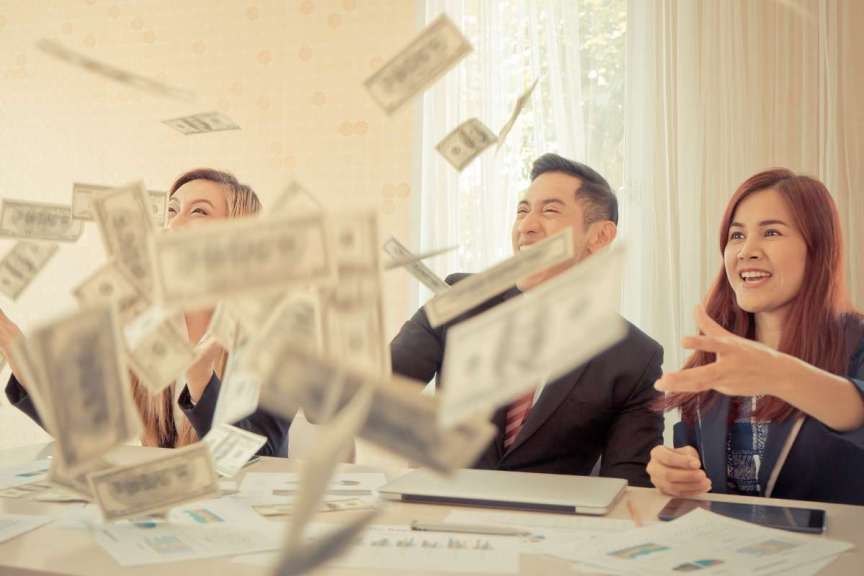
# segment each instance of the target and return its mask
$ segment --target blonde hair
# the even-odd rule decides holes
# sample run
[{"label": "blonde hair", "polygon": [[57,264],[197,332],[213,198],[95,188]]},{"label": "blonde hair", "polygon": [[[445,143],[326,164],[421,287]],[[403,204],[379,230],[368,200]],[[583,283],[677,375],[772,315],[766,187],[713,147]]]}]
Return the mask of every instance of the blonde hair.
[{"label": "blonde hair", "polygon": [[[133,372],[130,376],[134,400],[144,423],[144,430],[141,440],[144,446],[179,447],[194,443],[199,439],[192,425],[182,412],[175,412],[178,408],[174,400],[175,392],[175,384],[171,385],[159,393],[152,394],[141,383]],[[184,173],[175,180],[169,191],[169,199],[182,185],[194,180],[206,180],[222,185],[226,194],[229,218],[249,216],[259,213],[262,206],[257,195],[250,186],[240,183],[235,176],[230,173],[208,168],[198,168]],[[216,376],[222,379],[229,355],[224,349],[216,362]]]}]

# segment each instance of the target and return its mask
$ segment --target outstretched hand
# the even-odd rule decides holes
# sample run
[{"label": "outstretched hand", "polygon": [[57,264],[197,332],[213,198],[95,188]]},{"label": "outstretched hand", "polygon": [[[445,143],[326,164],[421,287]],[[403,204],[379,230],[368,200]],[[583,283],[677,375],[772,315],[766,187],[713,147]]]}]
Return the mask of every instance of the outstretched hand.
[{"label": "outstretched hand", "polygon": [[712,319],[701,305],[696,308],[695,315],[696,322],[702,335],[685,337],[682,342],[684,348],[716,354],[716,362],[707,365],[665,374],[655,383],[655,388],[661,391],[679,393],[697,393],[713,389],[728,396],[750,396],[773,393],[773,384],[779,381],[788,364],[788,356],[758,342],[741,337],[729,332]]}]

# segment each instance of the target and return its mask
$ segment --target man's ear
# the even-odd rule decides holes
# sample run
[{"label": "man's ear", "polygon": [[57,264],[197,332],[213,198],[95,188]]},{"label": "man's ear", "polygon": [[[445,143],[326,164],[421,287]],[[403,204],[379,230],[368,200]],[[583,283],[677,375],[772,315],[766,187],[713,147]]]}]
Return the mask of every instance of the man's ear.
[{"label": "man's ear", "polygon": [[617,235],[617,226],[611,220],[602,220],[591,224],[589,229],[587,249],[592,254],[610,245]]}]

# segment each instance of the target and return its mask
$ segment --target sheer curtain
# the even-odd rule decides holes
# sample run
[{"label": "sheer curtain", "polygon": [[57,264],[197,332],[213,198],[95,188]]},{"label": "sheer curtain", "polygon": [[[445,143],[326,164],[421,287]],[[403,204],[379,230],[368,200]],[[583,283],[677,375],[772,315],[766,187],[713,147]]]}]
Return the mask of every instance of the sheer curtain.
[{"label": "sheer curtain", "polygon": [[[431,267],[443,275],[451,272],[480,270],[511,255],[510,234],[519,192],[528,185],[531,161],[544,152],[553,151],[575,160],[590,161],[589,144],[593,139],[619,153],[623,132],[623,119],[617,142],[611,142],[594,127],[603,120],[592,116],[593,111],[605,112],[613,105],[607,93],[618,91],[617,106],[623,98],[623,76],[617,81],[583,77],[582,67],[585,56],[580,51],[586,4],[601,4],[612,23],[597,23],[608,28],[623,23],[623,0],[607,2],[554,0],[426,0],[426,22],[445,12],[464,31],[475,51],[426,93],[423,101],[420,249],[425,250],[459,243],[461,250],[431,261]],[[437,143],[458,124],[475,116],[497,133],[508,118],[519,95],[537,78],[541,79],[528,106],[524,110],[500,151],[489,149],[459,174],[434,150]],[[594,166],[602,171],[615,162],[615,154],[607,155],[592,147],[600,164]],[[623,61],[623,28],[613,41],[620,45],[621,68]],[[422,288],[419,300],[424,301],[430,294]],[[585,91],[597,92],[598,98],[589,98]],[[617,5],[620,13],[609,13]]]},{"label": "sheer curtain", "polygon": [[701,300],[721,266],[717,230],[726,201],[745,178],[763,169],[779,165],[823,179],[836,199],[843,219],[850,284],[856,304],[864,306],[864,258],[862,254],[864,206],[864,72],[861,57],[864,52],[864,3],[856,0],[786,0],[753,2],[748,0],[628,0],[625,178],[622,198],[622,235],[632,239],[622,312],[665,346],[665,370],[677,369],[685,358],[679,344],[682,336],[693,331],[692,308]]}]

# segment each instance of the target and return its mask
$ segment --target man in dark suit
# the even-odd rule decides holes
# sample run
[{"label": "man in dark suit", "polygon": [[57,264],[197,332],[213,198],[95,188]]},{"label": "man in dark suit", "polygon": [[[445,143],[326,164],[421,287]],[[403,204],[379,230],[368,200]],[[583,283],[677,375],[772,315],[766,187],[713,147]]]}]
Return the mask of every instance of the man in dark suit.
[{"label": "man in dark suit", "polygon": [[[496,411],[493,420],[500,432],[475,464],[475,468],[588,475],[600,460],[599,475],[626,478],[631,485],[651,486],[646,469],[652,447],[662,443],[663,415],[652,407],[659,396],[652,385],[661,375],[662,347],[630,323],[625,339],[573,371],[553,381],[546,382],[525,397]],[[520,281],[517,286],[441,326],[432,328],[422,308],[407,322],[391,343],[392,371],[427,383],[440,372],[445,352],[447,328],[483,312],[546,281],[611,243],[617,234],[618,201],[605,179],[589,167],[549,153],[535,161],[531,175],[532,183],[519,202],[512,238],[514,252],[544,239],[569,226],[574,230],[574,259]],[[446,279],[450,285],[468,275],[455,273]]]}]

